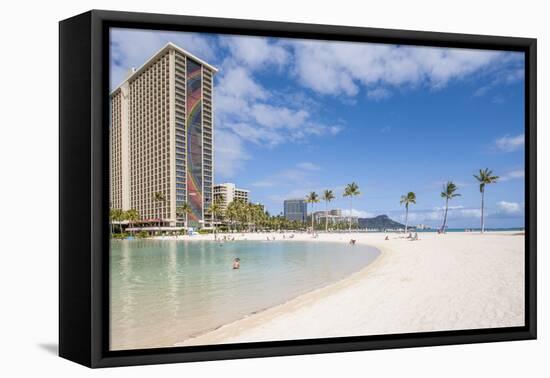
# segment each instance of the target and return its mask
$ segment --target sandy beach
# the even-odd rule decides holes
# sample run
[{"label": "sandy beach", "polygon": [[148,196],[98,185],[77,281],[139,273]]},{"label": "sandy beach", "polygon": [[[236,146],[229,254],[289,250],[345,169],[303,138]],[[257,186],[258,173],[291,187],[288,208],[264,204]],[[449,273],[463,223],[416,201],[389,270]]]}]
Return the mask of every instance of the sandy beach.
[{"label": "sandy beach", "polygon": [[[362,270],[338,282],[300,296],[280,305],[267,309],[194,338],[180,341],[177,346],[350,336],[499,327],[522,326],[524,321],[524,234],[516,232],[493,232],[482,235],[478,233],[450,233],[443,235],[432,233],[419,233],[420,241],[411,241],[398,234],[388,234],[391,240],[384,240],[385,233],[319,234],[317,240],[306,234],[296,234],[294,240],[310,240],[348,243],[351,238],[379,249],[382,253],[375,261]],[[237,240],[266,240],[266,234],[234,234]],[[192,239],[213,239],[212,235],[191,236]],[[278,240],[282,240],[282,234],[271,233]]]}]

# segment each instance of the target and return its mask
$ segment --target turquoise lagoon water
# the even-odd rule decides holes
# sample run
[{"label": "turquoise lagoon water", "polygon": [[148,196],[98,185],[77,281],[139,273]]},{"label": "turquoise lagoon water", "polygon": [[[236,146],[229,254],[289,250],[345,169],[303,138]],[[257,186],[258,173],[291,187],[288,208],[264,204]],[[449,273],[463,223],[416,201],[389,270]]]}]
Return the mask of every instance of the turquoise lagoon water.
[{"label": "turquoise lagoon water", "polygon": [[[282,303],[299,295],[339,280],[363,268],[378,256],[379,251],[371,247],[336,243],[288,241],[238,241],[221,244],[212,241],[142,240],[127,240],[111,242],[110,273],[111,295],[111,350],[174,346],[173,344],[213,329],[269,307]],[[232,270],[232,260],[236,257],[241,258],[241,269]]]}]

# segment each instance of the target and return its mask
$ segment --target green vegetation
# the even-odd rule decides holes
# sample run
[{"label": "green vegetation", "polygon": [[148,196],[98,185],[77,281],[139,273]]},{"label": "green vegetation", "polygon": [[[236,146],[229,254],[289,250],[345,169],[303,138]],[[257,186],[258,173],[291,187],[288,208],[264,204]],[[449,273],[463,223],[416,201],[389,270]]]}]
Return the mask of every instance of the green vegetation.
[{"label": "green vegetation", "polygon": [[221,205],[218,201],[214,200],[210,205],[207,210],[207,214],[211,216],[213,228],[214,239],[217,239],[216,228],[216,222],[218,218],[217,219],[218,216],[222,218],[223,218],[222,209]]},{"label": "green vegetation", "polygon": [[375,217],[369,218],[359,218],[358,223],[358,227],[364,229],[379,230],[379,231],[404,229],[405,225],[395,221],[389,218],[388,215],[380,215]]},{"label": "green vegetation", "polygon": [[131,209],[125,212],[125,220],[128,220],[130,228],[132,228],[134,223],[140,219],[140,215],[138,211],[135,209]]},{"label": "green vegetation", "polygon": [[416,204],[416,194],[413,192],[409,192],[405,195],[401,196],[400,204],[404,204],[405,206],[406,211],[405,220],[405,233],[407,232],[408,224],[408,215],[409,205],[412,204]]},{"label": "green vegetation", "polygon": [[353,201],[353,197],[357,196],[361,194],[358,186],[355,182],[351,182],[353,183],[348,184],[345,189],[343,195],[345,197],[349,197],[350,199],[350,204],[349,225],[349,231],[351,231],[352,227],[352,221]]},{"label": "green vegetation", "polygon": [[[132,227],[134,222],[138,221],[140,219],[140,215],[138,211],[134,209],[129,209],[131,210],[124,211],[120,209],[110,209],[111,233],[112,238],[124,238],[120,235],[127,235],[123,231],[122,222],[127,221],[129,222],[129,226]],[[115,237],[115,226],[117,226],[116,229],[117,232]]]},{"label": "green vegetation", "polygon": [[445,199],[445,210],[443,223],[440,230],[441,232],[445,232],[446,228],[448,210],[448,206],[449,200],[450,200],[456,197],[461,196],[461,194],[457,193],[455,193],[458,188],[457,187],[452,181],[447,181],[449,182],[446,182],[441,193],[441,197]]},{"label": "green vegetation", "polygon": [[124,239],[128,237],[129,235],[127,233],[121,232],[123,233],[116,233],[112,235],[112,238],[115,239]]},{"label": "green vegetation", "polygon": [[185,218],[185,227],[187,227],[188,223],[188,216],[192,211],[192,209],[188,202],[184,202],[182,205],[176,208],[176,216],[179,218]]},{"label": "green vegetation", "polygon": [[[300,231],[306,230],[308,220],[302,221],[291,221],[285,218],[282,214],[272,215],[264,209],[263,205],[250,203],[240,200],[234,200],[224,209],[218,201],[213,201],[206,211],[212,218],[212,230],[203,229],[199,230],[200,235],[213,233],[216,240],[218,231],[227,232],[238,232],[277,231],[285,230]],[[336,222],[331,224],[331,229],[352,231],[352,227],[364,229],[395,230],[404,228],[406,233],[409,227],[408,220],[410,205],[416,204],[417,198],[413,191],[401,196],[400,203],[405,206],[405,225],[391,220],[386,214],[371,218],[358,218],[357,224],[352,224],[353,198],[361,194],[357,184],[353,182],[345,186],[343,197],[350,199],[349,221]],[[325,189],[321,197],[315,192],[311,192],[304,198],[311,208],[311,231],[321,230],[328,231],[329,214],[329,203],[336,198],[332,190]],[[134,224],[140,220],[140,213],[135,209],[124,211],[117,209],[110,209],[111,232],[112,238],[121,239],[128,236],[123,226],[128,222],[128,228],[133,228]],[[499,178],[487,168],[474,175],[478,182],[481,195],[481,232],[484,233],[484,206],[486,186],[497,182]],[[461,195],[455,183],[449,181],[444,184],[440,197],[445,199],[445,208],[442,225],[440,231],[445,232],[447,225],[449,205],[449,201]],[[325,201],[325,221],[323,225],[315,222],[314,207],[321,200]],[[192,210],[190,205],[186,202],[175,210],[178,221],[185,217],[185,226],[188,222],[188,215]],[[160,215],[160,206],[167,200],[161,192],[156,192],[153,199]],[[148,233],[143,230],[134,235],[140,238],[148,237]],[[176,231],[183,235],[185,230]]]},{"label": "green vegetation", "polygon": [[473,175],[479,183],[479,187],[481,195],[481,233],[484,233],[484,203],[485,187],[490,184],[497,183],[499,176],[492,175],[492,171],[487,168],[483,170],[480,169],[478,175]]},{"label": "green vegetation", "polygon": [[[115,223],[118,222],[122,222],[124,218],[124,212],[120,209],[110,209],[110,213],[111,235],[113,235],[115,230],[114,229]],[[120,230],[120,224],[119,226],[119,232]]]},{"label": "green vegetation", "polygon": [[148,237],[148,233],[145,231],[139,231],[136,235],[137,238],[144,238]]},{"label": "green vegetation", "polygon": [[314,192],[310,192],[308,196],[306,198],[306,202],[311,204],[311,229],[314,230],[314,211],[313,213],[314,204],[319,202],[319,198],[318,194]]},{"label": "green vegetation", "polygon": [[159,220],[159,226],[160,228],[161,224],[160,218],[161,220],[160,211],[160,207],[166,200],[166,198],[164,194],[160,192],[156,192],[154,193],[154,197],[153,199],[155,203],[157,208],[157,212]]},{"label": "green vegetation", "polygon": [[334,199],[335,197],[332,190],[328,190],[328,189],[323,192],[323,196],[322,198],[325,202],[325,231],[328,231],[328,203]]}]

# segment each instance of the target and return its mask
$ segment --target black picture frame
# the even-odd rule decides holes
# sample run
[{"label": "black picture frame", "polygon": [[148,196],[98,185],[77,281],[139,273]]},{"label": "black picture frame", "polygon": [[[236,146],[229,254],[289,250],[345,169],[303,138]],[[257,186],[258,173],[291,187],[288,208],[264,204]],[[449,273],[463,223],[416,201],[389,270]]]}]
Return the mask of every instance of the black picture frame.
[{"label": "black picture frame", "polygon": [[[289,355],[503,341],[535,339],[537,326],[536,307],[536,135],[536,39],[320,25],[106,11],[94,10],[62,21],[59,25],[59,223],[59,356],[90,367],[102,367]],[[109,171],[108,150],[109,32],[109,27],[117,27],[316,39],[518,51],[525,53],[525,160],[526,164],[525,189],[526,203],[525,236],[525,326],[521,327],[366,336],[319,339],[118,351],[108,351],[108,254]]]}]

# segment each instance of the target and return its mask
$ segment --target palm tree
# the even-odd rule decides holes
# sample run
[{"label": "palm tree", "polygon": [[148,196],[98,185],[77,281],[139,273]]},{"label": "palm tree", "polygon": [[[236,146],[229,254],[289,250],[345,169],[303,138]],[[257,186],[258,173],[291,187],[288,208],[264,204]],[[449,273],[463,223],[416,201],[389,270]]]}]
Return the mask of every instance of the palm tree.
[{"label": "palm tree", "polygon": [[405,233],[407,233],[408,223],[408,216],[409,204],[416,204],[416,196],[414,192],[409,192],[405,195],[401,196],[400,204],[404,204],[406,209],[405,229]]},{"label": "palm tree", "polygon": [[217,240],[216,227],[216,216],[220,214],[222,210],[222,207],[218,200],[214,200],[209,207],[207,211],[211,216],[212,217],[212,221],[213,229],[214,239]]},{"label": "palm tree", "polygon": [[335,197],[332,190],[326,190],[323,192],[323,196],[322,198],[325,202],[325,228],[325,232],[328,232],[328,203],[335,198]]},{"label": "palm tree", "polygon": [[473,175],[479,183],[479,185],[481,196],[481,233],[484,233],[484,202],[485,186],[491,184],[496,183],[500,176],[493,175],[492,171],[487,168],[483,170],[479,169],[479,175]]},{"label": "palm tree", "polygon": [[238,220],[238,202],[234,201],[228,204],[228,205],[225,213],[227,218],[228,218],[230,231],[231,231],[231,225]]},{"label": "palm tree", "polygon": [[349,225],[349,231],[351,232],[352,219],[353,201],[353,197],[356,196],[360,195],[360,193],[358,185],[354,182],[351,182],[353,183],[347,185],[344,191],[343,196],[346,197],[350,197],[350,204]]},{"label": "palm tree", "polygon": [[185,227],[189,226],[188,225],[188,216],[192,211],[192,209],[188,202],[183,202],[180,206],[176,208],[176,216],[180,218],[185,216]]},{"label": "palm tree", "polygon": [[111,234],[115,233],[114,232],[114,222],[118,222],[122,220],[123,216],[123,213],[121,209],[110,209],[111,230]]},{"label": "palm tree", "polygon": [[130,228],[133,228],[133,224],[134,222],[139,220],[140,218],[140,216],[138,210],[134,209],[131,209],[125,212],[125,217],[129,222]]},{"label": "palm tree", "polygon": [[[157,207],[157,210],[159,210],[160,204],[166,201],[166,198],[164,194],[160,192],[155,192],[154,195],[154,201]],[[159,229],[161,226],[161,222],[160,211],[158,211],[159,221]]]},{"label": "palm tree", "polygon": [[257,225],[260,224],[260,225],[264,222],[266,215],[265,213],[262,205],[258,203],[259,204],[251,204],[249,205],[250,209],[253,226],[253,231],[256,232],[257,230]]},{"label": "palm tree", "polygon": [[313,210],[314,204],[319,202],[319,198],[317,193],[313,192],[310,192],[308,196],[306,198],[306,202],[311,204],[311,208],[312,226],[312,233],[314,229],[314,215]]},{"label": "palm tree", "polygon": [[443,223],[441,227],[441,232],[445,232],[447,220],[448,208],[448,201],[456,197],[461,196],[461,194],[457,193],[455,193],[458,188],[457,187],[452,181],[449,181],[444,185],[443,190],[441,193],[441,197],[445,199],[445,210]]}]

